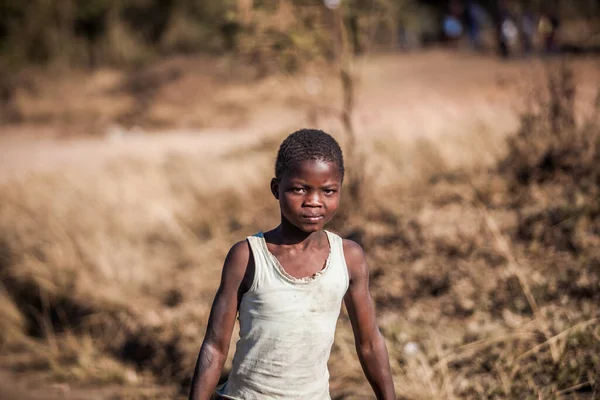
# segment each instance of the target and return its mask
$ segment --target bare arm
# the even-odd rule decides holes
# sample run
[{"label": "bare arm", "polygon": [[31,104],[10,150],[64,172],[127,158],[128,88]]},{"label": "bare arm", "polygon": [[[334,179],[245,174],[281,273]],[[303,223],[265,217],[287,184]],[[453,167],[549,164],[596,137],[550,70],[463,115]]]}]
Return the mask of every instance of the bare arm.
[{"label": "bare arm", "polygon": [[251,259],[247,242],[239,242],[231,248],[226,258],[222,272],[221,281],[212,306],[204,340],[200,350],[192,382],[189,400],[209,400],[214,392],[229,350],[229,346],[238,309],[238,299],[247,278],[247,272]]},{"label": "bare arm", "polygon": [[357,243],[344,239],[344,252],[350,276],[350,285],[344,299],[353,329],[358,356],[365,375],[372,387],[378,400],[395,400],[396,398],[386,345],[377,325],[373,302],[369,290],[369,272],[364,253],[361,247]]}]

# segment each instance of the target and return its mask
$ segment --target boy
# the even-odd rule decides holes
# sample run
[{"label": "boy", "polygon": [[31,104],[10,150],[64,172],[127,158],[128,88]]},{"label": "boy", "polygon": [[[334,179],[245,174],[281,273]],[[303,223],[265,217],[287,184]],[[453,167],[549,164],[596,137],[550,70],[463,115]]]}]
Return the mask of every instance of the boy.
[{"label": "boy", "polygon": [[394,387],[385,343],[376,323],[373,304],[368,287],[369,273],[362,247],[323,229],[338,209],[344,172],[342,152],[336,140],[322,131],[305,129],[293,133],[284,140],[279,149],[271,189],[280,206],[281,222],[278,227],[265,233],[259,233],[233,246],[226,257],[219,288],[215,297],[193,379],[190,400],[209,400],[213,395],[227,355],[236,317],[239,311],[240,335],[228,381],[217,389],[217,398],[240,400],[275,399],[330,400],[328,362],[342,300],[346,305],[354,333],[357,352],[364,372],[378,399],[395,399]]}]

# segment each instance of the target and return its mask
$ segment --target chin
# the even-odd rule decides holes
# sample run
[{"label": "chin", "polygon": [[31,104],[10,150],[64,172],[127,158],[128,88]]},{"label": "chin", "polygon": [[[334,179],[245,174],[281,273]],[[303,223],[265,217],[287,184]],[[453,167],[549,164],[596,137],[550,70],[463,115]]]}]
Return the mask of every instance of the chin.
[{"label": "chin", "polygon": [[301,224],[297,225],[297,227],[304,232],[309,233],[316,232],[322,230],[324,227],[324,225],[320,224],[308,225],[304,224]]}]

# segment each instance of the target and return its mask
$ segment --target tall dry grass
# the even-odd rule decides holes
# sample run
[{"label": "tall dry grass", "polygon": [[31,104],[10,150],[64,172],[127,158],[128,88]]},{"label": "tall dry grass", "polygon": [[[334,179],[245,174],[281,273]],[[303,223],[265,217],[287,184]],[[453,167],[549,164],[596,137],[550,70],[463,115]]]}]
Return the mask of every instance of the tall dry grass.
[{"label": "tall dry grass", "polygon": [[[361,243],[370,257],[372,290],[381,327],[387,341],[398,395],[407,399],[506,398],[592,398],[597,395],[600,360],[599,258],[600,216],[597,203],[600,132],[596,114],[582,122],[575,118],[573,76],[564,68],[552,80],[544,101],[523,115],[520,131],[508,141],[507,152],[491,169],[456,169],[435,144],[425,142],[393,152],[373,145],[366,156],[394,166],[366,194],[359,214],[346,202],[330,229]],[[124,157],[99,171],[83,170],[42,173],[0,184],[0,214],[1,339],[3,364],[22,370],[40,369],[72,384],[96,382],[135,386],[141,382],[178,383],[184,394],[202,338],[224,255],[233,242],[278,223],[277,207],[266,190],[277,142],[266,140],[249,152],[233,151],[223,156],[212,157],[177,154],[153,162]],[[343,312],[330,361],[333,398],[369,398],[371,394],[356,358],[349,320]],[[402,150],[423,167],[400,163]]]}]

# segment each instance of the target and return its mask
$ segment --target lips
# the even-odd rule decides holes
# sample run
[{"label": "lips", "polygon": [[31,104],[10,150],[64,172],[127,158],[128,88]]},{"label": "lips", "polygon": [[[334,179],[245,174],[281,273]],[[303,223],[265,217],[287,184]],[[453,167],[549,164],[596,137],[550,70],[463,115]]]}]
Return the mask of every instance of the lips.
[{"label": "lips", "polygon": [[321,215],[305,215],[301,216],[302,219],[311,222],[317,222],[323,219],[323,216]]}]

